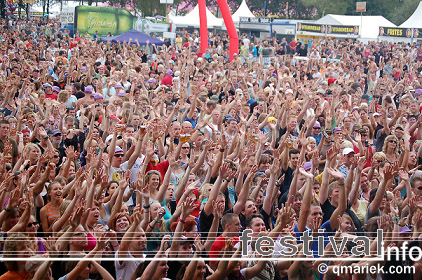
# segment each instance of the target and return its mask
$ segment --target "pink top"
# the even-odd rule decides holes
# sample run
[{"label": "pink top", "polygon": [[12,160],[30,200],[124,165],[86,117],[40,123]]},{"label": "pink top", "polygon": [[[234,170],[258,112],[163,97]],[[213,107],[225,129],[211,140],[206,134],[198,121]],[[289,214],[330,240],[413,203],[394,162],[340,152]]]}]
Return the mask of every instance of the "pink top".
[{"label": "pink top", "polygon": [[95,248],[96,244],[96,239],[89,231],[87,236],[88,240],[88,244],[86,248],[83,250],[87,251],[91,251]]}]

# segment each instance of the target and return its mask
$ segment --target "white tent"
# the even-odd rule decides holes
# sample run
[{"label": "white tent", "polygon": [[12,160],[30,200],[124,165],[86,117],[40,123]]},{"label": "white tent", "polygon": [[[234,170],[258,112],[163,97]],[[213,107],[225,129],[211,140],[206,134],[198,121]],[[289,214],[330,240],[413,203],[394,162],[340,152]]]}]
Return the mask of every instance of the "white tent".
[{"label": "white tent", "polygon": [[[172,22],[174,24],[179,27],[180,26],[191,26],[199,28],[200,26],[199,9],[198,4],[191,12],[184,16],[174,16],[174,15],[170,13],[169,18]],[[221,28],[223,21],[223,19],[215,17],[206,7],[207,24],[208,28]]]},{"label": "white tent", "polygon": [[418,28],[422,27],[422,1],[421,1],[418,6],[414,13],[402,24],[401,23],[400,27],[405,28]]},{"label": "white tent", "polygon": [[245,0],[243,0],[238,9],[232,16],[234,23],[239,23],[240,19],[240,17],[255,17],[248,7]]},{"label": "white tent", "polygon": [[315,22],[315,23],[320,24],[337,25],[356,26],[360,26],[360,36],[359,40],[365,42],[377,40],[379,33],[379,27],[383,26],[386,27],[397,27],[394,24],[382,16],[356,16],[340,15],[328,14]]}]

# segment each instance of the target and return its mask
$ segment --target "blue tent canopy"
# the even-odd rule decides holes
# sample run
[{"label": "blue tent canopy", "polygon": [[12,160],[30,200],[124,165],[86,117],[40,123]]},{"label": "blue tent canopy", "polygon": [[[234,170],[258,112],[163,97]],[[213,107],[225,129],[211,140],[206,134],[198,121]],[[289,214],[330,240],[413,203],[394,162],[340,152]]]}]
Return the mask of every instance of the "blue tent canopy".
[{"label": "blue tent canopy", "polygon": [[136,44],[138,40],[140,45],[146,45],[146,41],[149,41],[149,44],[162,45],[166,43],[158,39],[152,37],[136,30],[132,29],[125,33],[119,35],[108,37],[104,37],[100,39],[103,41],[110,41],[116,43],[118,39],[122,44],[125,40],[128,44],[130,40],[132,44]]}]

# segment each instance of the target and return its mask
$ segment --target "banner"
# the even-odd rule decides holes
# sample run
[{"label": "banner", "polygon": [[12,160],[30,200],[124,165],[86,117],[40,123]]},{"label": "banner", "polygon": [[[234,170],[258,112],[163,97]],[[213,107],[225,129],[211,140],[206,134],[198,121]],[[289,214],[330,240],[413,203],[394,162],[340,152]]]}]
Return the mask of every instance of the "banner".
[{"label": "banner", "polygon": [[326,26],[324,25],[317,24],[303,23],[297,23],[297,31],[304,31],[318,33],[324,33],[325,35],[326,30]]},{"label": "banner", "polygon": [[415,28],[414,30],[413,28],[413,37],[416,38],[422,38],[422,30],[421,28],[417,29],[419,28]]},{"label": "banner", "polygon": [[379,30],[379,36],[394,37],[412,38],[412,29],[410,28],[404,28],[386,27],[380,27]]},{"label": "banner", "polygon": [[243,23],[271,23],[273,22],[273,18],[265,17],[240,17],[240,22]]},{"label": "banner", "polygon": [[122,34],[132,29],[145,33],[156,32],[165,32],[169,30],[170,24],[166,23],[154,23],[147,19],[138,18],[125,9],[105,7],[87,6],[77,6],[74,15],[76,29],[83,35],[86,31],[90,34],[95,34],[97,30],[100,36],[107,36],[110,32],[113,36],[116,35]]},{"label": "banner", "polygon": [[34,4],[37,2],[34,0],[23,0],[23,3],[26,4]]},{"label": "banner", "polygon": [[358,35],[359,33],[359,26],[352,26],[334,25],[327,25],[327,34],[351,34]]}]

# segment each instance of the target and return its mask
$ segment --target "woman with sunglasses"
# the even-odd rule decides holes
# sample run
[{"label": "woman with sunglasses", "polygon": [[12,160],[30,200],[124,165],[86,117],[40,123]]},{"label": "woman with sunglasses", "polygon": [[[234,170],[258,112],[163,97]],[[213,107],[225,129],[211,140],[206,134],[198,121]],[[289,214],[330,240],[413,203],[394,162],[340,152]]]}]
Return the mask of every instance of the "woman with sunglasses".
[{"label": "woman with sunglasses", "polygon": [[393,135],[388,135],[385,140],[382,151],[384,152],[386,160],[390,165],[394,165],[398,160],[398,141],[397,137]]}]

